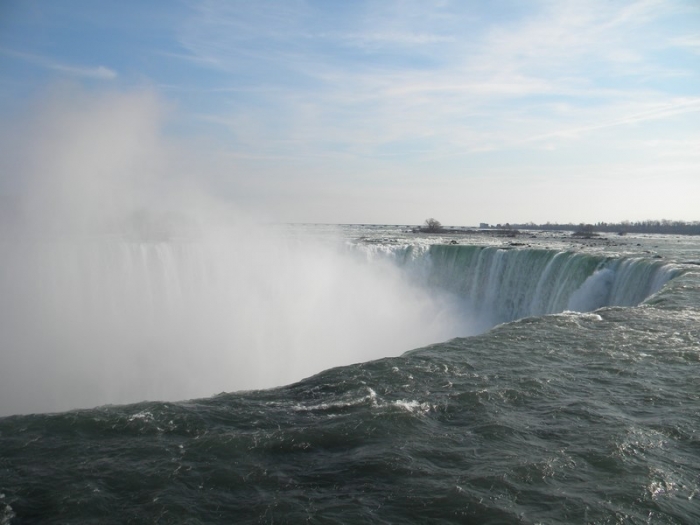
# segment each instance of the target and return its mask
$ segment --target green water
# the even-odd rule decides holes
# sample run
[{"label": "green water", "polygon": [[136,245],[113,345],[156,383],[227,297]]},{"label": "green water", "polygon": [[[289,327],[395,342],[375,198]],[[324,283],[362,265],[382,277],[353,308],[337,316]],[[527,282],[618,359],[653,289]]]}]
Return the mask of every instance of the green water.
[{"label": "green water", "polygon": [[[148,402],[50,414],[12,416],[0,419],[0,523],[658,523],[691,524],[700,522],[700,391],[697,380],[700,369],[700,276],[692,263],[698,253],[687,239],[680,249],[670,238],[630,241],[627,247],[582,248],[599,262],[615,255],[647,258],[648,265],[673,264],[679,273],[658,292],[639,306],[607,306],[588,313],[570,312],[532,316],[499,325],[479,335],[441,342],[397,356],[331,369],[286,387],[226,394],[187,402]],[[406,237],[398,233],[383,245],[400,246]],[[449,272],[422,276],[444,281]],[[385,240],[388,232],[368,232]]]}]

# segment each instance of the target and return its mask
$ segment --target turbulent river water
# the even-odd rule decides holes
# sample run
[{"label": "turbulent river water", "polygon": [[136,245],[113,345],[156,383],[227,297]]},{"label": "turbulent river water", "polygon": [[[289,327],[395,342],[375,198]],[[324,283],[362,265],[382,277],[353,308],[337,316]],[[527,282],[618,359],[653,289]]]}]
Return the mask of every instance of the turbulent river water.
[{"label": "turbulent river water", "polygon": [[[312,249],[309,257],[276,259],[278,252],[264,244],[266,267],[241,263],[249,257],[216,250],[203,254],[160,242],[122,243],[107,249],[33,249],[2,264],[3,302],[2,408],[6,417],[0,418],[0,523],[645,523],[692,524],[700,521],[700,240],[686,236],[630,236],[576,240],[567,233],[529,233],[513,238],[483,234],[415,235],[399,227],[350,226],[284,229],[282,236],[303,247],[307,237],[341,240],[338,250]],[[139,377],[125,376],[136,359],[143,373],[163,369],[158,390],[143,389]],[[189,383],[168,389],[188,376],[198,388],[210,378],[210,390],[231,392],[187,401]],[[278,386],[294,375],[300,381],[272,388],[243,390],[267,373]],[[48,252],[53,257],[49,270],[40,270]],[[44,302],[32,298],[37,288],[45,291]]]}]

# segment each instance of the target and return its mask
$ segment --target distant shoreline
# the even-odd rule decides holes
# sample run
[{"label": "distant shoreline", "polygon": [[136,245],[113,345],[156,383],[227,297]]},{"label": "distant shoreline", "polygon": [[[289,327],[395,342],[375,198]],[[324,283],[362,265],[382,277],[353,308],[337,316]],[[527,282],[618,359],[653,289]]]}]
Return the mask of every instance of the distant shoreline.
[{"label": "distant shoreline", "polygon": [[571,231],[580,235],[594,235],[598,233],[613,233],[621,235],[632,233],[700,235],[700,221],[689,222],[664,220],[647,220],[647,221],[612,223],[600,222],[593,224],[574,224],[570,223],[564,224],[555,223],[537,224],[531,223],[498,225],[494,226],[482,224],[480,229],[502,229],[554,231]]},{"label": "distant shoreline", "polygon": [[663,221],[652,221],[609,223],[601,222],[594,224],[574,224],[568,223],[564,224],[556,223],[536,224],[532,223],[514,224],[509,223],[492,225],[482,223],[479,228],[459,227],[442,227],[438,230],[429,230],[424,227],[416,227],[410,230],[414,233],[451,234],[467,234],[488,233],[501,236],[514,237],[520,234],[521,230],[530,231],[572,232],[573,236],[584,237],[596,237],[603,233],[622,235],[628,234],[663,234],[686,235],[700,235],[700,221],[689,222],[661,220]]}]

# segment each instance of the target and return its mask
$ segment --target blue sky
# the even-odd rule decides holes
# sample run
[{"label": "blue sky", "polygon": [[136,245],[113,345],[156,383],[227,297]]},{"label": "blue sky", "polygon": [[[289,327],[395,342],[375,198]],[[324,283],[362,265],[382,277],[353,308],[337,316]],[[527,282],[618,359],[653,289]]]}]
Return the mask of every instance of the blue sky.
[{"label": "blue sky", "polygon": [[[304,222],[419,223],[431,215],[450,225],[484,222],[584,222],[654,219],[700,220],[700,4],[695,0],[491,2],[410,1],[110,2],[4,1],[0,7],[0,114],[3,137],[12,137],[24,121],[40,122],[50,105],[65,105],[62,119],[79,110],[83,98],[118,107],[134,99],[134,115],[145,113],[154,120],[158,141],[187,158],[172,177],[187,178],[239,208],[259,213],[271,220]],[[4,162],[0,192],[11,194],[23,172]],[[108,116],[95,111],[99,129],[114,130]],[[128,122],[115,128],[129,134]],[[144,112],[139,104],[160,109]]]}]

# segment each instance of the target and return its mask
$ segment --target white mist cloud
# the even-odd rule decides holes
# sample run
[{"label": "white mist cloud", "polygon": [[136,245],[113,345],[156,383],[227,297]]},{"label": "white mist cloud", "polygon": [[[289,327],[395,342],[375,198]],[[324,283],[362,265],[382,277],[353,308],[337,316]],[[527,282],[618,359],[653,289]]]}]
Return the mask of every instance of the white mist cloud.
[{"label": "white mist cloud", "polygon": [[393,267],[350,257],[335,243],[254,226],[252,220],[211,195],[199,180],[217,176],[191,170],[197,155],[163,134],[164,105],[152,91],[92,94],[64,87],[33,106],[30,118],[22,114],[14,124],[13,158],[6,165],[25,181],[16,191],[16,215],[0,234],[0,415],[23,412],[48,411],[151,399],[178,400],[234,390],[274,386],[300,379],[329,367],[392,355],[464,332],[449,303],[409,284]]},{"label": "white mist cloud", "polygon": [[24,122],[26,136],[19,140],[14,151],[24,188],[21,199],[24,218],[35,234],[50,233],[82,234],[103,231],[112,222],[124,219],[123,215],[137,210],[143,203],[157,176],[165,170],[166,148],[159,136],[159,123],[162,107],[153,92],[145,91],[132,93],[96,95],[63,87],[51,93],[46,100],[39,102],[29,122]]}]

